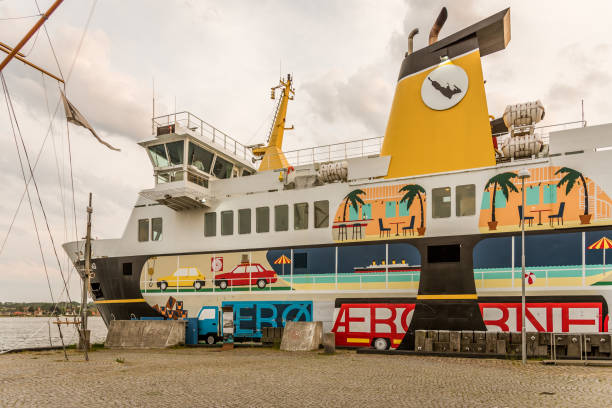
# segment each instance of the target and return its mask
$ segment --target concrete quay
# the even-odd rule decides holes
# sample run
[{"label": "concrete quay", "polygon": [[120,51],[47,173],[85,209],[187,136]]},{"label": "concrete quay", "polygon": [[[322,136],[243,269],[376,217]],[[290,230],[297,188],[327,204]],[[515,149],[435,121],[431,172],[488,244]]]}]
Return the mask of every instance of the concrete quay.
[{"label": "concrete quay", "polygon": [[218,348],[179,348],[159,350],[98,350],[90,353],[90,362],[83,361],[83,354],[70,350],[69,361],[65,363],[62,351],[28,352],[0,355],[0,407],[32,407],[43,406],[86,407],[90,406],[125,407],[211,406],[216,407],[313,407],[348,406],[429,407],[519,407],[526,406],[551,407],[609,406],[612,396],[612,367],[546,366],[537,361],[530,361],[525,368],[518,361],[489,359],[357,354],[351,350],[340,350],[329,356],[320,351],[308,352],[285,352],[270,348],[239,348],[223,352]]}]

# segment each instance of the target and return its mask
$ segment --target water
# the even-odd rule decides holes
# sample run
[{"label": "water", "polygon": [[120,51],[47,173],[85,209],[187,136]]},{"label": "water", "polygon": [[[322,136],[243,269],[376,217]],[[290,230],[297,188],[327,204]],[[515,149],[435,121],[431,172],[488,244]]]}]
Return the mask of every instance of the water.
[{"label": "water", "polygon": [[[44,317],[0,317],[0,352],[4,350],[35,347],[62,346],[57,325],[53,323],[56,318]],[[99,343],[104,342],[107,333],[107,329],[101,317],[88,317],[88,327],[91,331],[90,339],[92,343]],[[78,333],[73,325],[61,325],[65,345],[78,343]]]}]

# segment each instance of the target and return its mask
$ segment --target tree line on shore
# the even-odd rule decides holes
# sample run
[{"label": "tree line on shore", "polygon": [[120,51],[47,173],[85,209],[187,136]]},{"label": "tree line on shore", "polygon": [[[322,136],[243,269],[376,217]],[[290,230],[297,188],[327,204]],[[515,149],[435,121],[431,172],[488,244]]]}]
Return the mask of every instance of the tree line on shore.
[{"label": "tree line on shore", "polygon": [[[56,304],[48,302],[0,302],[0,316],[54,316],[76,314],[80,313],[80,303],[76,302],[60,302]],[[90,316],[99,314],[94,304],[90,302],[87,309],[89,317]]]}]

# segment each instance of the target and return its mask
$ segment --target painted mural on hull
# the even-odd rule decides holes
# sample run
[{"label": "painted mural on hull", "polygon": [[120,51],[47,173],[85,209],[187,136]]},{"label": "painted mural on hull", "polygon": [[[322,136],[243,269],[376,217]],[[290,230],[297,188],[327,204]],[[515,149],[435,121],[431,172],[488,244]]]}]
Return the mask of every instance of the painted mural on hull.
[{"label": "painted mural on hull", "polygon": [[[612,225],[612,200],[597,184],[578,170],[567,167],[546,166],[529,170],[530,174],[525,183],[525,227],[526,231],[605,225]],[[483,233],[503,232],[520,230],[520,220],[523,212],[520,181],[512,171],[495,175],[487,182],[481,205],[479,224],[479,230]]]},{"label": "painted mural on hull", "polygon": [[336,211],[332,227],[333,241],[340,242],[369,241],[382,240],[416,238],[424,236],[426,231],[426,196],[425,189],[417,184],[394,184],[353,190],[347,194]]}]

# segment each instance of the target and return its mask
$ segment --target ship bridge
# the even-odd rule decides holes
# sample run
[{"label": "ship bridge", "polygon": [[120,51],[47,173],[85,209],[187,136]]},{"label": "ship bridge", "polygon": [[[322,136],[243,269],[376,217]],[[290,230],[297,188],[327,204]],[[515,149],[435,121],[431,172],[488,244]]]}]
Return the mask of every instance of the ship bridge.
[{"label": "ship bridge", "polygon": [[223,179],[228,179],[248,176],[257,172],[253,166],[253,156],[250,149],[190,112],[183,112],[156,117],[152,119],[154,137],[138,143],[146,149],[154,169],[155,188],[140,191],[141,196],[167,206],[176,211],[208,207],[207,203],[211,197],[209,190],[209,181]]}]

